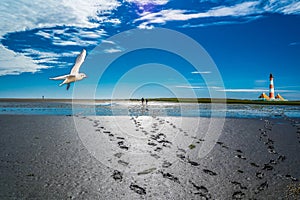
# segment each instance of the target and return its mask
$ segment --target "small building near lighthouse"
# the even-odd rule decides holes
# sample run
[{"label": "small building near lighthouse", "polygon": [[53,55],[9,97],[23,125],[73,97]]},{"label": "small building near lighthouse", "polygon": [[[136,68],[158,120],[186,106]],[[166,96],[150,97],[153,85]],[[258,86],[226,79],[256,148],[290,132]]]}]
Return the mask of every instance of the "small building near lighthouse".
[{"label": "small building near lighthouse", "polygon": [[270,100],[269,96],[264,93],[262,93],[258,98],[261,100],[265,101],[269,101]]},{"label": "small building near lighthouse", "polygon": [[275,98],[276,100],[281,101],[288,101],[285,99],[278,93]]}]

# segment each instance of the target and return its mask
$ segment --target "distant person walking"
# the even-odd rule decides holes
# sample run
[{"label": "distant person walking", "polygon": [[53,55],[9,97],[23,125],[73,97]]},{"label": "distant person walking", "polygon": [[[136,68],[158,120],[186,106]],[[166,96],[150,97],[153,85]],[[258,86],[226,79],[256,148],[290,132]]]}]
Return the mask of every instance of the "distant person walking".
[{"label": "distant person walking", "polygon": [[144,98],[141,99],[142,105],[144,104]]},{"label": "distant person walking", "polygon": [[148,99],[145,100],[147,106],[148,103]]}]

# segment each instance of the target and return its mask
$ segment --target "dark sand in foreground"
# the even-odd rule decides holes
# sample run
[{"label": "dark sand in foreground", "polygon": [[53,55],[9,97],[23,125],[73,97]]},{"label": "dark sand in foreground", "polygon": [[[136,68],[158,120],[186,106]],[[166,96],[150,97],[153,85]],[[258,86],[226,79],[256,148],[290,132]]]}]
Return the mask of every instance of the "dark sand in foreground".
[{"label": "dark sand in foreground", "polygon": [[[181,123],[183,119],[174,117],[105,117],[1,115],[0,120],[1,131],[0,150],[0,199],[155,199],[299,199],[300,159],[300,125],[299,120],[289,119],[226,119],[222,134],[217,140],[213,149],[207,156],[201,159],[197,157],[199,148],[205,141],[204,137],[209,119],[205,118],[184,118],[185,123]],[[192,132],[196,122],[198,129]]]}]

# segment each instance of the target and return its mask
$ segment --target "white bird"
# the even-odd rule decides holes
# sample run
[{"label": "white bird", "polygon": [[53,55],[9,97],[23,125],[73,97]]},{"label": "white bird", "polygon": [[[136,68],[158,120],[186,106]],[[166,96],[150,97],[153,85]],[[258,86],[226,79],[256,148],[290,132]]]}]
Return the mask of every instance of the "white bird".
[{"label": "white bird", "polygon": [[71,83],[77,81],[81,80],[87,77],[86,74],[82,73],[79,73],[80,66],[81,66],[85,59],[86,55],[86,51],[84,48],[81,53],[80,53],[76,59],[76,61],[72,69],[71,70],[70,74],[60,76],[52,78],[49,79],[54,80],[65,80],[58,86],[61,86],[65,84],[67,84],[67,91],[69,88]]}]

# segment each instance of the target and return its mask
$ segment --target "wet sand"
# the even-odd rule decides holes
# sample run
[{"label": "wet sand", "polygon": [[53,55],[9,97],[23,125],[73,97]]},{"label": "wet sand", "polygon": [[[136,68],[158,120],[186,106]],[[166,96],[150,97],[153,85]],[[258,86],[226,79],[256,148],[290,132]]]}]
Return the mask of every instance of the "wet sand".
[{"label": "wet sand", "polygon": [[0,115],[1,138],[0,143],[0,199],[7,199],[295,199],[299,199],[300,159],[300,120],[287,118],[277,119],[226,119],[221,136],[216,140],[213,150],[203,158],[198,157],[200,147],[205,141],[210,118],[191,118],[144,116],[60,116]]}]

